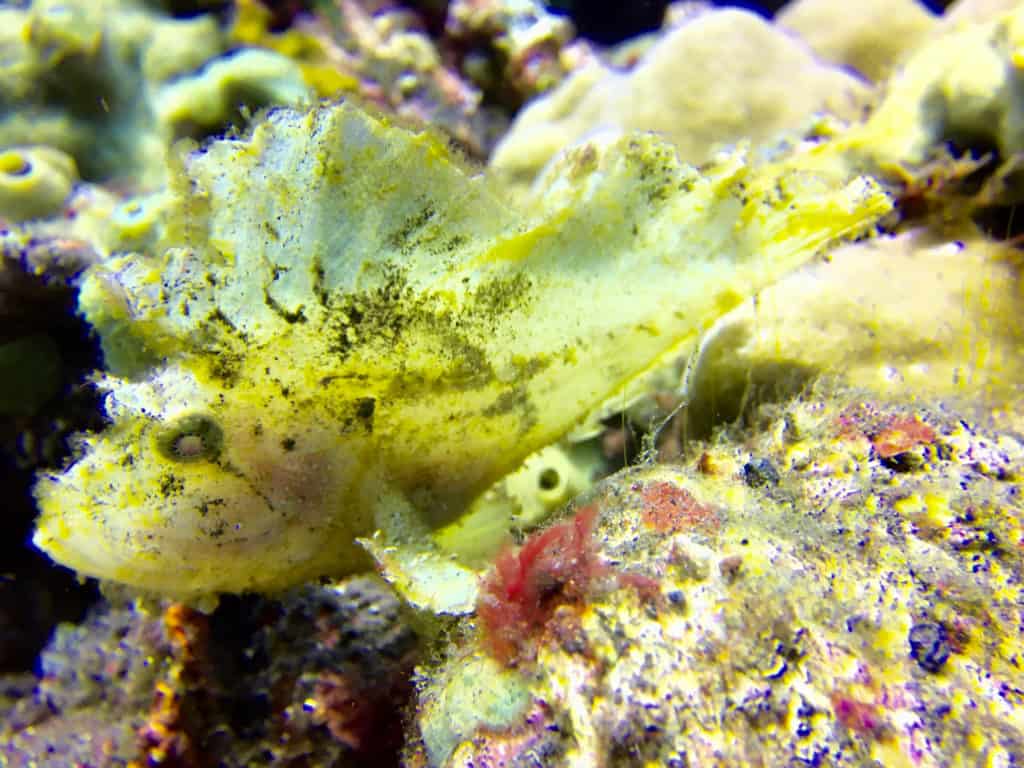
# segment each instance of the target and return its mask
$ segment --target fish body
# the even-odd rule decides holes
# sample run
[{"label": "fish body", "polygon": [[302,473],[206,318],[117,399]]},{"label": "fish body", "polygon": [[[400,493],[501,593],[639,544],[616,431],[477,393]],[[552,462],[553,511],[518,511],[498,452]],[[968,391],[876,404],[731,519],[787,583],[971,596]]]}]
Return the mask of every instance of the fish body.
[{"label": "fish body", "polygon": [[[891,207],[887,195],[868,178],[837,184],[782,166],[750,167],[738,151],[699,171],[679,163],[671,147],[651,134],[598,140],[569,151],[551,166],[530,203],[513,208],[455,160],[435,137],[398,128],[347,105],[322,105],[310,111],[274,110],[246,138],[215,141],[183,158],[172,176],[163,237],[149,252],[112,256],[91,270],[81,290],[81,310],[102,336],[111,370],[98,376],[111,424],[104,432],[82,436],[76,458],[65,470],[41,476],[35,490],[41,511],[34,540],[47,554],[80,572],[178,596],[273,589],[366,567],[369,559],[357,540],[384,529],[388,540],[411,544],[460,518],[474,498],[537,450],[557,440],[745,298],[812,258],[838,239],[863,234]],[[391,514],[397,508],[412,510],[416,519]]]}]

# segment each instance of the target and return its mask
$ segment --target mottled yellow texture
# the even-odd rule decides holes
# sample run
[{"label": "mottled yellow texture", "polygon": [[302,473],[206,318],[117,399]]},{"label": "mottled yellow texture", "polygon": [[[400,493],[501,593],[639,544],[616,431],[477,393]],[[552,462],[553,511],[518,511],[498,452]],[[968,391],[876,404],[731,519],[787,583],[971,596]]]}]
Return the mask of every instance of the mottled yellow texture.
[{"label": "mottled yellow texture", "polygon": [[473,499],[537,449],[549,444],[740,300],[816,255],[837,238],[864,233],[889,207],[889,199],[866,178],[833,187],[775,165],[753,170],[736,153],[699,172],[680,163],[668,145],[648,135],[583,146],[559,159],[532,205],[512,211],[491,194],[484,180],[468,174],[433,136],[404,131],[342,104],[306,112],[275,111],[247,138],[214,142],[184,160],[172,183],[162,242],[145,253],[110,259],[93,269],[83,286],[82,311],[101,333],[112,372],[102,378],[112,426],[83,440],[80,458],[64,472],[42,477],[36,489],[42,511],[34,541],[56,559],[84,573],[179,595],[276,588],[367,565],[354,539],[385,529],[374,541],[427,548],[429,531],[459,518]]}]

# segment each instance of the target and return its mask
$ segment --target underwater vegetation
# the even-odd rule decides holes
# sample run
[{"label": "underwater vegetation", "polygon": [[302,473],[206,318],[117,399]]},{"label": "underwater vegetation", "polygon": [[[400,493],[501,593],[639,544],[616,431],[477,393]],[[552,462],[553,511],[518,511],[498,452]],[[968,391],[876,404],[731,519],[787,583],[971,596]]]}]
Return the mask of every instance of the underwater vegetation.
[{"label": "underwater vegetation", "polygon": [[556,603],[582,597],[596,577],[602,575],[605,569],[596,560],[591,539],[595,510],[585,510],[578,513],[569,521],[556,524],[529,538],[518,551],[506,550],[496,556],[493,572],[484,579],[476,612],[484,631],[491,654],[500,660],[512,661],[527,639],[544,625],[549,617],[549,607]]}]

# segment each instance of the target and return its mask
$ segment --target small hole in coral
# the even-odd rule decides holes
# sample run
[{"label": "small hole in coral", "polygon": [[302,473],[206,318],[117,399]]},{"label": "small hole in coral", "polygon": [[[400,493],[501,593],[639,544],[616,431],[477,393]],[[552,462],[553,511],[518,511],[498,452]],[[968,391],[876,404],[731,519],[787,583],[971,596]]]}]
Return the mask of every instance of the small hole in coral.
[{"label": "small hole in coral", "polygon": [[186,458],[190,458],[197,457],[203,453],[203,439],[200,435],[187,434],[179,437],[174,447],[175,452],[179,457]]},{"label": "small hole in coral", "polygon": [[547,468],[540,473],[538,480],[539,488],[544,491],[551,491],[560,486],[560,476],[557,470],[553,468]]},{"label": "small hole in coral", "polygon": [[32,165],[23,155],[18,152],[6,152],[0,154],[0,173],[10,176],[24,176],[29,174],[32,169]]}]

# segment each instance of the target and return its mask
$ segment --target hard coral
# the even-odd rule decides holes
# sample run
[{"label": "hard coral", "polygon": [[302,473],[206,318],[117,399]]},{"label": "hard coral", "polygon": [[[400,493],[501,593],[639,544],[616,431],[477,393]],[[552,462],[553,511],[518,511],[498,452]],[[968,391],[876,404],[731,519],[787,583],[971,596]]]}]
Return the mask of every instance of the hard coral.
[{"label": "hard coral", "polygon": [[558,605],[582,599],[595,578],[605,573],[607,568],[596,555],[591,536],[597,508],[588,506],[579,511],[570,519],[531,536],[518,551],[508,547],[498,555],[493,572],[485,578],[476,612],[485,631],[485,643],[489,651],[501,662],[510,663],[525,654],[527,640],[547,623]]}]

